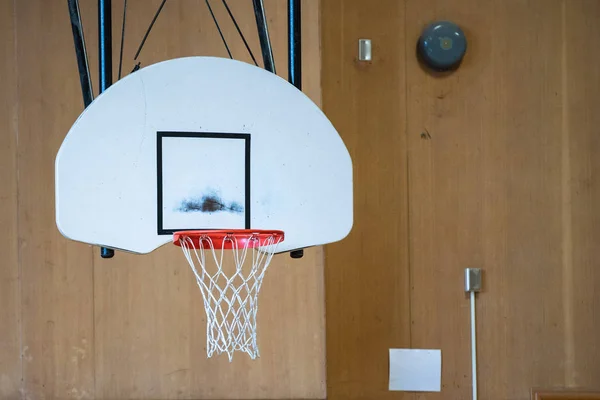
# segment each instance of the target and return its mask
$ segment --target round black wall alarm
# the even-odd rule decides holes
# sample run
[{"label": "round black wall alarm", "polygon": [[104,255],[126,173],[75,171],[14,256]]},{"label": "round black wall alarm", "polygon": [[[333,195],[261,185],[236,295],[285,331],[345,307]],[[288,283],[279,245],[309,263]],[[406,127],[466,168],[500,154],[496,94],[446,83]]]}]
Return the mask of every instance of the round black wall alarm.
[{"label": "round black wall alarm", "polygon": [[428,25],[423,31],[419,39],[417,49],[418,55],[422,62],[432,69],[440,71],[446,71],[456,69],[460,64],[465,54],[467,47],[467,42],[464,33],[459,26],[452,22],[448,21],[438,21]]}]

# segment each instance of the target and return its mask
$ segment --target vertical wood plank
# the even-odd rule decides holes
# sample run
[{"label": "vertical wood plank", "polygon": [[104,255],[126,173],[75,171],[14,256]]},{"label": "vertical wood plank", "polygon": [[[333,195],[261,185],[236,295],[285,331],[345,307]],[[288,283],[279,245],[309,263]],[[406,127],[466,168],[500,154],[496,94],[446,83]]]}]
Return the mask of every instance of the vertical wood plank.
[{"label": "vertical wood plank", "polygon": [[16,116],[18,104],[16,78],[17,74],[16,59],[16,36],[14,19],[15,13],[13,1],[1,1],[0,6],[0,53],[2,57],[0,63],[0,75],[3,79],[3,92],[0,98],[0,132],[2,136],[2,147],[0,147],[0,209],[0,225],[2,229],[0,236],[0,253],[2,257],[0,268],[0,398],[12,399],[20,396],[22,370],[20,352],[21,328],[20,275],[18,260],[17,189],[17,139],[18,125]]},{"label": "vertical wood plank", "polygon": [[[206,321],[201,296],[191,272],[179,248],[168,245],[149,255],[141,256],[119,253],[112,260],[101,260],[95,249],[94,264],[95,274],[96,380],[97,397],[105,398],[325,398],[324,306],[322,249],[317,248],[306,250],[303,260],[291,260],[287,254],[276,257],[265,279],[260,298],[259,327],[260,360],[251,361],[243,354],[236,354],[231,365],[225,356],[206,359]],[[167,2],[148,39],[139,59],[144,67],[170,58],[198,55],[228,57],[212,19],[203,1]],[[319,3],[311,0],[303,3],[304,90],[318,105],[320,100]],[[128,5],[128,22],[126,30],[124,71],[128,73],[133,66],[132,56],[161,1],[129,0]],[[265,4],[278,75],[287,78],[287,12],[286,1],[268,0]],[[228,2],[261,67],[262,62],[251,1]],[[221,3],[212,0],[211,4],[235,59],[253,63]],[[120,37],[122,2],[113,1],[113,17],[114,35]]]},{"label": "vertical wood plank", "polygon": [[426,24],[440,18],[449,19],[464,26],[469,43],[468,54],[459,71],[447,77],[429,76],[418,63],[414,50],[407,54],[407,109],[409,156],[410,249],[411,289],[411,344],[413,348],[442,349],[442,393],[419,394],[415,398],[468,398],[470,377],[468,301],[463,294],[462,272],[465,267],[478,266],[481,249],[480,221],[482,210],[479,189],[483,180],[478,165],[481,161],[481,138],[485,111],[485,99],[480,98],[487,76],[482,64],[471,61],[479,54],[477,44],[487,39],[476,36],[489,21],[484,15],[491,2],[455,1],[450,5],[436,0],[423,2],[407,1],[407,46],[415,48],[419,35]]},{"label": "vertical wood plank", "polygon": [[54,161],[56,153],[67,131],[82,110],[81,95],[66,2],[33,1],[15,1],[18,45],[17,54],[19,111],[18,116],[19,140],[18,160],[19,178],[19,211],[20,255],[22,275],[23,339],[23,397],[28,398],[94,398],[93,297],[91,250],[89,246],[69,242],[60,235],[54,221]]},{"label": "vertical wood plank", "polygon": [[[343,139],[351,154],[354,172],[354,226],[349,236],[343,241],[326,246],[327,367],[328,399],[409,398],[409,394],[388,391],[388,348],[409,347],[410,311],[409,303],[407,185],[405,77],[405,25],[404,2],[394,1],[373,2],[341,0],[322,2],[322,66],[323,108]],[[373,48],[373,62],[357,61],[358,38],[372,39]]]},{"label": "vertical wood plank", "polygon": [[528,399],[531,386],[560,385],[564,382],[564,358],[565,332],[563,309],[562,225],[560,216],[563,209],[561,191],[562,99],[560,49],[561,3],[557,1],[519,1],[483,2],[464,0],[449,2],[429,0],[408,2],[407,19],[410,32],[409,43],[415,43],[423,26],[437,19],[450,19],[464,27],[469,41],[468,53],[459,71],[448,75],[428,75],[414,60],[408,64],[408,126],[410,170],[412,310],[412,347],[441,348],[443,360],[442,393],[416,396],[420,398],[469,398],[471,389],[469,315],[469,302],[463,291],[463,270],[467,267],[484,267],[484,291],[477,297],[480,398]]},{"label": "vertical wood plank", "polygon": [[588,44],[600,38],[600,28],[597,24],[600,13],[600,2],[579,0],[575,1],[563,1],[563,72],[562,83],[565,94],[563,106],[563,191],[567,192],[566,203],[570,214],[566,221],[572,225],[563,227],[570,234],[565,239],[570,241],[569,246],[571,253],[567,255],[563,280],[564,312],[565,338],[565,387],[600,390],[600,349],[598,341],[600,298],[597,294],[600,283],[600,261],[598,257],[597,244],[600,239],[600,211],[598,207],[600,199],[600,140],[598,134],[600,119],[597,107],[600,101],[600,73],[590,58],[595,53],[590,53]]}]

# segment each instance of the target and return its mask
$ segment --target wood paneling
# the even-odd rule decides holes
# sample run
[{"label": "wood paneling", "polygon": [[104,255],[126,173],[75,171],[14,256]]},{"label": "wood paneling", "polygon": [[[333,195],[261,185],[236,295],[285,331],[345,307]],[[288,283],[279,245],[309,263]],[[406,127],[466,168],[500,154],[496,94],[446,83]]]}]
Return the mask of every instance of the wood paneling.
[{"label": "wood paneling", "polygon": [[0,223],[2,229],[0,236],[0,253],[2,257],[0,264],[0,398],[15,398],[19,396],[21,373],[20,340],[21,327],[20,290],[20,282],[17,241],[17,166],[16,162],[17,152],[17,125],[16,42],[13,1],[2,1],[0,5],[0,77],[2,77],[2,95],[0,95],[0,131],[2,139],[0,150]]},{"label": "wood paneling", "polygon": [[[470,391],[469,303],[463,292],[463,271],[467,266],[484,268],[484,291],[478,295],[478,314],[480,395],[484,398],[525,399],[532,385],[561,384],[564,378],[564,355],[565,335],[563,308],[562,258],[563,230],[560,217],[564,210],[561,193],[561,111],[562,94],[560,54],[555,43],[561,43],[561,5],[559,1],[453,2],[430,0],[423,2],[409,2],[407,12],[408,28],[415,42],[422,27],[432,20],[447,18],[463,26],[469,39],[469,52],[458,72],[445,76],[433,76],[423,71],[416,61],[408,59],[408,121],[411,219],[412,345],[418,348],[441,348],[443,353],[442,394],[426,398],[466,398]],[[428,131],[431,138],[422,139],[422,131]]]},{"label": "wood paneling", "polygon": [[570,387],[600,389],[600,342],[598,332],[600,328],[600,297],[597,292],[600,285],[600,258],[597,253],[600,239],[600,137],[598,131],[600,124],[600,115],[597,111],[597,106],[600,102],[600,71],[590,63],[590,56],[595,57],[586,44],[600,37],[600,28],[597,23],[600,16],[600,2],[579,0],[574,2],[565,1],[563,5],[563,45],[562,49],[563,73],[562,81],[565,94],[563,106],[563,164],[569,163],[563,170],[563,183],[566,196],[564,200],[569,206],[569,247],[571,251],[567,256],[563,278],[564,285],[564,325],[567,333],[565,340],[569,346],[565,348],[565,384]]},{"label": "wood paneling", "polygon": [[570,391],[543,391],[533,390],[531,400],[600,400],[600,392],[596,392],[594,393],[590,392]]},{"label": "wood paneling", "polygon": [[[407,3],[408,29],[417,36],[419,27],[434,19],[447,18],[464,26],[470,39],[469,53],[460,71],[445,77],[428,76],[416,63],[408,61],[408,121],[411,219],[412,347],[441,347],[443,352],[443,398],[467,397],[470,385],[469,362],[468,303],[462,294],[462,269],[472,265],[484,268],[484,292],[479,295],[478,312],[480,393],[483,398],[527,398],[531,386],[586,387],[598,384],[597,340],[592,333],[599,328],[599,320],[592,315],[594,286],[599,282],[589,241],[597,236],[592,222],[599,214],[594,201],[594,186],[588,183],[592,165],[594,118],[571,117],[571,112],[593,115],[594,90],[585,95],[584,87],[593,87],[597,72],[579,70],[586,53],[583,38],[597,35],[591,22],[599,9],[588,2],[536,1],[478,2],[465,0],[452,3],[433,1]],[[424,141],[419,135],[426,129],[432,138]]]},{"label": "wood paneling", "polygon": [[[324,110],[344,140],[353,159],[355,215],[353,230],[347,238],[326,248],[327,359],[328,394],[329,398],[398,398],[401,394],[388,392],[388,348],[409,346],[409,290],[407,234],[407,179],[405,93],[404,3],[392,0],[373,3],[360,0],[332,0],[322,2],[323,26],[327,29],[322,38],[323,58],[322,82]],[[357,62],[358,38],[371,38],[373,45],[373,62]]]},{"label": "wood paneling", "polygon": [[69,127],[81,111],[81,97],[76,66],[72,57],[72,38],[65,4],[41,1],[16,2],[18,73],[18,108],[19,232],[22,279],[22,316],[23,396],[32,398],[55,397],[89,397],[94,396],[92,251],[89,246],[69,242],[62,237],[56,228],[54,217],[54,163],[55,155]]},{"label": "wood paneling", "polygon": [[[548,0],[527,1],[411,0],[364,5],[359,1],[323,2],[323,106],[352,151],[355,170],[356,223],[349,239],[326,248],[328,389],[331,398],[363,398],[386,395],[387,347],[442,348],[442,393],[392,394],[399,398],[440,399],[469,398],[471,389],[469,314],[469,301],[463,290],[463,268],[479,267],[484,269],[484,291],[477,296],[480,398],[529,399],[531,387],[598,388],[600,374],[596,288],[600,282],[594,248],[598,233],[598,218],[596,174],[597,127],[598,77],[588,45],[600,36],[596,23],[600,10],[597,2]],[[464,28],[470,45],[460,70],[447,74],[427,72],[415,59],[417,37],[427,23],[442,19],[454,20]],[[375,58],[369,65],[355,62],[357,39],[372,38]],[[408,174],[406,190],[393,185],[401,175]],[[384,304],[396,313],[378,321]],[[388,83],[384,88],[377,85],[370,71],[383,71],[376,81]],[[381,276],[389,280],[375,288],[369,285]],[[399,131],[397,118],[406,121],[406,130]],[[396,218],[408,206],[405,218]]]}]

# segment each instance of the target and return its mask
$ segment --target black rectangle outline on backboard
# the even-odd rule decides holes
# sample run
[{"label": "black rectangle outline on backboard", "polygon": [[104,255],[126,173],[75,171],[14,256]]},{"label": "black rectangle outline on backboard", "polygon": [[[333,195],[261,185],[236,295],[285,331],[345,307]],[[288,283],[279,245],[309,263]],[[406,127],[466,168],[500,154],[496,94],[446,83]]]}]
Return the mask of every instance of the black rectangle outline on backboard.
[{"label": "black rectangle outline on backboard", "polygon": [[232,133],[190,132],[157,131],[157,151],[156,155],[157,165],[157,230],[158,235],[165,235],[172,234],[178,231],[189,230],[218,229],[219,228],[206,228],[192,227],[173,229],[163,229],[163,187],[162,183],[163,179],[162,163],[163,159],[162,150],[162,139],[167,137],[200,138],[233,139],[240,139],[245,141],[245,229],[250,229],[251,214],[250,183],[251,172],[250,169],[250,160],[251,146],[250,142],[251,134]]}]

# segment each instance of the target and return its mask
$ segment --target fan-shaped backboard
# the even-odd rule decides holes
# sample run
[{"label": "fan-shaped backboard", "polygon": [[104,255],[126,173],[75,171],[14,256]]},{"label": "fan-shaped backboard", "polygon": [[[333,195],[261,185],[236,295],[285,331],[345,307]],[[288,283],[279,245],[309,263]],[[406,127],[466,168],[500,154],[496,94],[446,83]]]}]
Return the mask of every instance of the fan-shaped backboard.
[{"label": "fan-shaped backboard", "polygon": [[352,164],[347,149],[333,126],[317,106],[299,90],[274,74],[248,64],[228,59],[209,57],[191,57],[166,61],[142,69],[117,82],[94,100],[75,122],[62,144],[56,159],[56,219],[59,230],[66,238],[96,245],[139,253],[147,253],[171,241],[173,232],[181,230],[210,229],[276,229],[285,231],[285,240],[277,247],[280,252],[338,241],[347,235],[352,225]]}]

